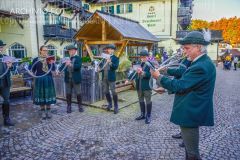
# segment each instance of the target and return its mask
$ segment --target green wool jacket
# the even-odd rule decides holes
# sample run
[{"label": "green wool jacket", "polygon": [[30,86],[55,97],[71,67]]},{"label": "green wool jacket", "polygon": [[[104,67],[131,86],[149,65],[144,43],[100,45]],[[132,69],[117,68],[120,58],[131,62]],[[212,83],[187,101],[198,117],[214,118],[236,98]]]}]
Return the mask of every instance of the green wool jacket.
[{"label": "green wool jacket", "polygon": [[[76,56],[71,57],[71,61],[73,62],[73,66],[72,77],[73,83],[77,84],[81,83],[81,78],[82,80],[81,73],[82,61],[80,56],[78,55],[74,55]],[[64,79],[65,83],[69,83],[70,82],[69,73],[70,72],[67,66],[66,69],[64,71],[65,75],[64,73]],[[61,66],[63,67],[60,67],[60,70],[62,70],[62,68],[65,66]]]},{"label": "green wool jacket", "polygon": [[197,60],[190,65],[189,67],[182,75],[179,79],[171,79],[167,77],[163,76],[164,77],[158,79],[163,87],[175,93],[175,97],[171,116],[170,121],[174,123],[183,127],[189,127],[210,126],[214,126],[213,111],[213,96],[216,77],[216,69],[210,58],[205,54]]},{"label": "green wool jacket", "polygon": [[[14,66],[12,66],[9,70],[5,76],[0,79],[0,87],[10,87],[11,85],[11,76],[10,71],[13,71],[17,68]],[[6,63],[5,65],[3,62],[0,62],[0,65],[2,65],[1,68],[2,66],[4,70],[3,73],[0,73],[1,76],[4,72],[6,68],[7,69]],[[4,58],[2,57],[7,55],[3,54],[0,54],[0,58]]]},{"label": "green wool jacket", "polygon": [[[119,63],[119,58],[114,55],[113,55],[110,57],[112,64],[110,65],[110,69],[108,71],[108,81],[112,82],[116,81],[116,70],[118,69]],[[100,67],[103,67],[103,64],[104,66],[106,59],[104,62],[99,64]],[[104,70],[100,71],[102,72],[102,81],[104,77]]]},{"label": "green wool jacket", "polygon": [[[142,63],[141,66],[143,68],[144,74],[142,75],[140,75],[136,73],[136,75],[135,72],[137,71],[132,72],[129,76],[128,79],[133,79],[131,80],[135,79],[136,84],[136,88],[139,92],[140,89],[141,91],[152,90],[149,85],[150,77],[151,79],[150,67],[146,65],[144,64],[146,63]],[[140,79],[141,81],[141,86],[140,83]],[[150,61],[149,63],[151,63]],[[135,74],[135,76],[133,75]]]}]

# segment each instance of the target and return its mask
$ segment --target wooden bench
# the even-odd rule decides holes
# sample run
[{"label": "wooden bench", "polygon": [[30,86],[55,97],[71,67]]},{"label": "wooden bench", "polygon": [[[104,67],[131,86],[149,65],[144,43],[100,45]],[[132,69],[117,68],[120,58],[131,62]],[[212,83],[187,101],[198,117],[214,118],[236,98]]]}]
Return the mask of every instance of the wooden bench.
[{"label": "wooden bench", "polygon": [[127,80],[120,80],[115,82],[116,86],[116,92],[118,93],[124,91],[126,91],[133,88],[133,84],[134,83],[130,82],[127,84],[125,84],[125,81]]},{"label": "wooden bench", "polygon": [[22,76],[20,75],[16,75],[18,76],[12,76],[12,85],[10,89],[10,93],[24,92],[24,96],[26,95],[26,91],[32,91],[32,89],[31,85],[27,85]]}]

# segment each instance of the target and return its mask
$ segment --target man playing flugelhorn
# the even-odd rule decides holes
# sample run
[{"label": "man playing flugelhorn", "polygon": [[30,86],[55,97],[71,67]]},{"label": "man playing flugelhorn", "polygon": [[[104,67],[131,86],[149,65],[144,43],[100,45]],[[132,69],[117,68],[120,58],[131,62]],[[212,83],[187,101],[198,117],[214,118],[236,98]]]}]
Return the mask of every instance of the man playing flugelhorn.
[{"label": "man playing flugelhorn", "polygon": [[[64,67],[64,78],[66,89],[67,110],[67,113],[71,113],[72,111],[72,106],[71,108],[73,90],[74,90],[77,96],[77,98],[78,108],[79,112],[84,112],[83,106],[82,105],[81,86],[81,79],[82,81],[81,73],[82,61],[80,57],[77,52],[77,48],[76,46],[72,44],[73,45],[69,45],[66,47],[69,53],[70,59],[68,60],[66,60],[65,65],[62,65],[59,70],[61,71]],[[63,66],[67,65],[66,66],[66,67]]]},{"label": "man playing flugelhorn", "polygon": [[[118,112],[118,96],[115,90],[116,72],[117,69],[119,65],[119,58],[114,55],[114,52],[116,49],[115,45],[111,44],[106,47],[105,46],[106,54],[109,56],[104,58],[107,58],[105,59],[99,64],[99,68],[102,68],[98,71],[102,72],[103,87],[104,93],[106,97],[108,104],[107,110],[111,111],[110,110],[112,107],[112,98],[110,92],[111,90],[113,98],[114,106],[114,114],[117,114]],[[110,91],[109,90],[110,88]]]},{"label": "man playing flugelhorn", "polygon": [[185,145],[186,153],[186,160],[197,160],[201,159],[199,152],[199,126],[214,126],[213,111],[213,96],[216,77],[216,69],[213,63],[207,54],[206,46],[209,44],[211,39],[210,32],[204,30],[204,34],[198,31],[191,31],[185,38],[179,42],[183,47],[184,51],[186,55],[192,62],[188,69],[185,71],[179,79],[171,79],[167,77],[162,75],[157,71],[152,72],[153,77],[165,88],[175,93],[175,97],[170,121],[180,126],[181,130],[182,137]]},{"label": "man playing flugelhorn", "polygon": [[[11,83],[10,76],[11,78],[10,71],[10,70],[14,71],[14,67],[12,66],[12,62],[8,61],[6,62],[0,62],[0,75],[1,75],[8,69],[9,69],[7,73],[2,77],[0,79],[0,94],[3,98],[2,111],[4,121],[4,125],[7,126],[14,126],[14,125],[10,119],[9,115],[10,111],[10,106],[9,108],[10,103],[9,99],[10,95],[10,89]],[[4,59],[2,58],[5,56],[6,56],[3,52],[4,47],[6,44],[5,45],[1,39],[0,42],[0,58]]]},{"label": "man playing flugelhorn", "polygon": [[[141,66],[140,68],[139,68],[131,74],[130,75],[128,78],[130,80],[134,80],[135,78],[136,83],[136,87],[138,95],[139,103],[141,112],[140,116],[136,118],[136,120],[140,120],[145,119],[145,123],[148,124],[151,122],[152,100],[151,102],[152,91],[151,87],[150,89],[149,82],[151,77],[150,68],[146,63],[147,62],[151,63],[148,59],[149,54],[147,50],[143,50],[140,52]],[[147,111],[147,112],[146,116],[145,114],[145,107]],[[124,82],[127,83],[128,83],[128,81]]]}]

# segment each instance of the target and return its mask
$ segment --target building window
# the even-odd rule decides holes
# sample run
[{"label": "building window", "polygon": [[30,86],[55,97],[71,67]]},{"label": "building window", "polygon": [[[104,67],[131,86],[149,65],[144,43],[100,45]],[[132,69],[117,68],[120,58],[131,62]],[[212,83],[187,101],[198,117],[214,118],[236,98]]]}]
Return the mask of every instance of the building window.
[{"label": "building window", "polygon": [[89,10],[89,4],[84,4],[83,7],[85,10]]},{"label": "building window", "polygon": [[133,11],[133,5],[131,4],[120,4],[118,5],[117,6],[117,14],[132,13]]},{"label": "building window", "polygon": [[59,16],[55,14],[51,13],[46,13],[44,14],[45,24],[48,25],[63,25],[67,27],[68,28],[72,28],[72,20],[70,18]]},{"label": "building window", "polygon": [[64,46],[63,53],[63,57],[70,57],[69,53],[66,46],[65,48]]},{"label": "building window", "polygon": [[117,5],[117,14],[123,14],[124,12],[124,6],[126,5],[123,4],[119,4],[121,5]]},{"label": "building window", "polygon": [[126,13],[132,13],[133,12],[133,8],[132,10],[133,7],[132,4],[125,4],[125,9]]},{"label": "building window", "polygon": [[27,56],[26,48],[22,45],[18,43],[13,44],[10,48],[9,51],[10,56],[12,56],[18,58],[23,58]]},{"label": "building window", "polygon": [[114,14],[114,6],[103,6],[102,8],[101,6],[101,11],[108,12],[106,13]]},{"label": "building window", "polygon": [[57,51],[56,47],[52,45],[49,45],[47,46],[48,50],[48,54],[51,55],[57,56]]}]

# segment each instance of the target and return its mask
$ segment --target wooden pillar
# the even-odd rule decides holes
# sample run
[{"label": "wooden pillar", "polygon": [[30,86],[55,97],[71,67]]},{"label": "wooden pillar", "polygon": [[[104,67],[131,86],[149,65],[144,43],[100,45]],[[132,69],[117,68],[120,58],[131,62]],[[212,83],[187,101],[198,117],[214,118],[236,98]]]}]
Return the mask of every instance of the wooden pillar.
[{"label": "wooden pillar", "polygon": [[127,40],[123,42],[120,48],[117,52],[116,56],[119,57],[122,55],[124,49],[127,45],[129,41]]},{"label": "wooden pillar", "polygon": [[92,61],[93,61],[94,57],[93,59],[94,56],[90,47],[87,42],[88,41],[84,41],[84,44],[89,55]]},{"label": "wooden pillar", "polygon": [[102,21],[102,41],[106,41],[106,22],[104,21]]},{"label": "wooden pillar", "polygon": [[147,48],[148,46],[148,52],[150,52],[153,46],[153,44],[148,44]]}]

